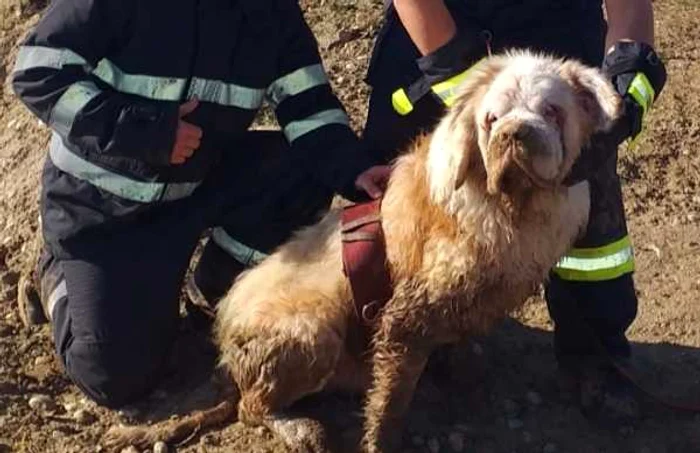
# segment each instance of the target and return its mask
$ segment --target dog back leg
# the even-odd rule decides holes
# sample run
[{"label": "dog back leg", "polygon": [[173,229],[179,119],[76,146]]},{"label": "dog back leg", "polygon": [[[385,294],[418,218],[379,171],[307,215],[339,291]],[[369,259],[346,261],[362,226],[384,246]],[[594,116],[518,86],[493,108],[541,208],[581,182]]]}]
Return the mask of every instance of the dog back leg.
[{"label": "dog back leg", "polygon": [[284,320],[290,328],[279,325],[274,329],[256,332],[239,341],[223,342],[222,353],[222,363],[228,370],[238,386],[241,397],[238,407],[239,420],[250,425],[264,424],[265,420],[282,411],[303,397],[323,390],[329,380],[333,375],[343,347],[342,337],[333,330],[319,326],[318,320]]}]

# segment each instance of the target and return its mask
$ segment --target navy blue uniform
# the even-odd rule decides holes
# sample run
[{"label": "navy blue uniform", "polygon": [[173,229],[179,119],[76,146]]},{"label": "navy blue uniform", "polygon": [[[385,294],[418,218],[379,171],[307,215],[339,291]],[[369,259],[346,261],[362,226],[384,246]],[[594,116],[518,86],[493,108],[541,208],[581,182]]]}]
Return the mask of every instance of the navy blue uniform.
[{"label": "navy blue uniform", "polygon": [[[554,269],[546,288],[546,299],[555,324],[555,345],[557,354],[561,359],[595,354],[599,339],[612,355],[626,356],[630,353],[625,331],[636,315],[637,302],[631,273],[634,265],[632,250],[627,234],[620,184],[616,171],[617,146],[601,140],[591,144],[592,149],[585,154],[607,157],[588,178],[591,185],[592,204],[589,224],[585,235]],[[565,57],[573,57],[598,68],[603,61],[606,26],[600,0],[447,0],[446,4],[459,28],[479,31],[489,38],[493,53],[512,47],[525,47]],[[392,6],[388,6],[384,23],[376,42],[366,80],[372,88],[368,116],[363,138],[368,147],[379,157],[389,161],[421,131],[430,131],[443,112],[443,104],[435,97],[428,94],[413,104],[413,110],[405,115],[397,113],[392,105],[392,94],[398,89],[408,87],[422,75],[417,63],[421,55],[411,40]],[[598,339],[591,338],[591,330],[597,335]],[[488,53],[484,45],[482,57]]]},{"label": "navy blue uniform", "polygon": [[[26,106],[54,131],[42,178],[41,213],[46,252],[39,273],[53,280],[42,285],[42,299],[53,322],[56,346],[69,376],[93,399],[108,406],[119,406],[147,392],[157,380],[176,331],[180,285],[197,241],[204,229],[214,227],[214,241],[236,258],[249,262],[278,246],[297,227],[313,222],[329,204],[334,191],[354,198],[354,179],[371,163],[348,124],[348,117],[329,86],[314,39],[295,0],[215,0],[209,1],[55,0],[20,49],[13,77],[13,87]],[[182,166],[168,163],[175,140],[179,105],[194,97],[201,105],[184,120],[203,128],[202,144]],[[275,110],[282,132],[253,132],[248,130],[265,99]]]}]

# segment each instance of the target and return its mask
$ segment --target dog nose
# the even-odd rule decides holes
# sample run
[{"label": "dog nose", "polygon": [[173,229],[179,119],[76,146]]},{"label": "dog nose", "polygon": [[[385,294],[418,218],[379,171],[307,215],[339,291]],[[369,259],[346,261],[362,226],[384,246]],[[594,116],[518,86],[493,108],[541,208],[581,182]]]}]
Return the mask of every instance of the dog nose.
[{"label": "dog nose", "polygon": [[524,142],[528,141],[532,134],[532,127],[524,123],[518,123],[512,132],[513,138],[519,141]]}]

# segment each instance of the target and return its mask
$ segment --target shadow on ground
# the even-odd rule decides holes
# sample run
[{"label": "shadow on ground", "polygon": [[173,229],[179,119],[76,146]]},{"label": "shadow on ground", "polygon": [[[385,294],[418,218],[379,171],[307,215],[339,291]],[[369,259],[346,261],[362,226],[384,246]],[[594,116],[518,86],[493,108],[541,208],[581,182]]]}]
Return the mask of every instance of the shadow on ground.
[{"label": "shadow on ground", "polygon": [[[551,348],[551,332],[528,326],[509,318],[494,333],[436,353],[420,383],[406,423],[403,453],[442,452],[667,452],[700,453],[700,418],[692,413],[673,410],[642,394],[643,417],[636,426],[610,428],[593,424],[582,416],[570,391],[561,386]],[[185,329],[179,343],[173,368],[179,370],[170,375],[163,387],[135,409],[135,422],[153,422],[213,406],[221,396],[216,379],[211,378],[215,363],[215,351],[202,332]],[[637,378],[642,386],[668,398],[688,404],[694,401],[700,402],[700,349],[667,343],[652,344],[635,343],[633,347],[638,366]],[[316,395],[299,402],[290,410],[291,414],[319,420],[326,428],[335,453],[351,453],[359,438],[361,426],[361,398],[344,395]],[[195,443],[200,432],[190,440]]]}]

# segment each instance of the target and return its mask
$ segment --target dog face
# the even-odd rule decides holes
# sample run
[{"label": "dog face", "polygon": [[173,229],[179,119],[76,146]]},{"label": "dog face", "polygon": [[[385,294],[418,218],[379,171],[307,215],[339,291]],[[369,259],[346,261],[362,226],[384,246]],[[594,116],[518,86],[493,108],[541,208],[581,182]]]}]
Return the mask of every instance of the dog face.
[{"label": "dog face", "polygon": [[521,190],[525,188],[551,188],[561,183],[578,157],[582,148],[593,133],[609,129],[621,112],[621,100],[600,71],[585,66],[575,61],[565,61],[526,52],[518,52],[488,59],[474,70],[475,74],[468,79],[456,104],[452,126],[456,129],[462,129],[462,154],[455,186],[463,184],[471,167],[480,160],[486,172],[486,190],[491,194]]}]

